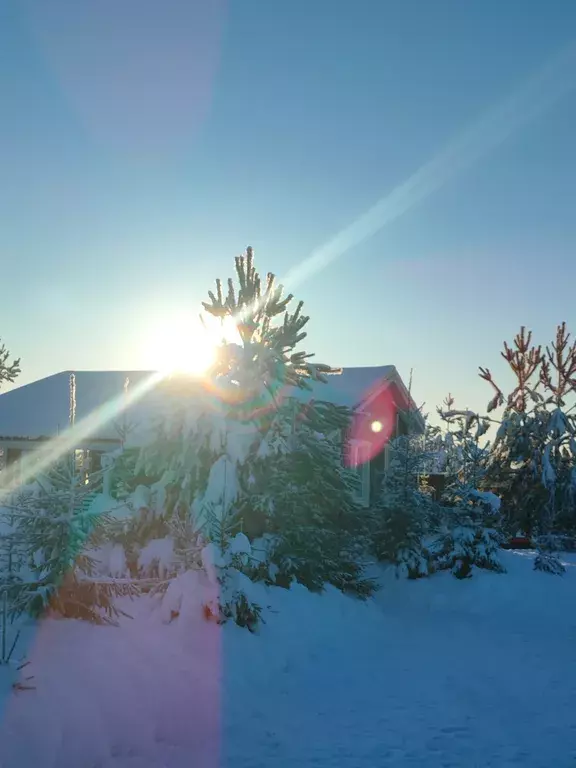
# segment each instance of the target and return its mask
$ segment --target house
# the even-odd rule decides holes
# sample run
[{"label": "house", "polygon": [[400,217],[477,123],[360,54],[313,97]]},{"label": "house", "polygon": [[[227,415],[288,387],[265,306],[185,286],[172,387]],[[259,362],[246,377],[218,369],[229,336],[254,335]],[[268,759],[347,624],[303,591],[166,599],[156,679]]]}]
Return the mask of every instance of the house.
[{"label": "house", "polygon": [[[187,378],[182,388],[182,379],[168,381],[151,371],[64,371],[12,390],[0,395],[0,435],[1,467],[9,466],[43,447],[52,439],[64,434],[69,427],[71,407],[70,384],[73,374],[76,393],[74,407],[75,422],[74,447],[83,465],[89,461],[91,470],[99,468],[102,454],[115,450],[122,444],[122,429],[129,424],[136,425],[159,415],[176,400],[183,398],[189,403],[195,388],[204,389],[201,381]],[[352,433],[349,443],[353,465],[361,478],[359,501],[367,506],[378,486],[387,461],[385,442],[396,435],[424,431],[424,422],[400,376],[394,366],[344,368],[340,374],[328,376],[328,383],[311,382],[311,390],[291,389],[287,394],[302,400],[318,399],[353,408],[358,428]]]}]

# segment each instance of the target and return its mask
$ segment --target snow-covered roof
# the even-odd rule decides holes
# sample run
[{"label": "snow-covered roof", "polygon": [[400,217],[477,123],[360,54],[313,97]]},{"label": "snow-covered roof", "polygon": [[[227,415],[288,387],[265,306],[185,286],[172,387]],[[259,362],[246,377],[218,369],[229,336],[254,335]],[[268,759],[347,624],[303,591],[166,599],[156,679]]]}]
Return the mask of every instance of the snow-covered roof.
[{"label": "snow-covered roof", "polygon": [[[54,437],[69,426],[69,384],[71,371],[64,371],[20,387],[0,395],[0,438],[27,438]],[[74,371],[76,382],[76,422],[89,416],[99,409],[103,411],[101,422],[93,437],[100,439],[117,439],[118,434],[114,421],[118,418],[111,408],[106,412],[107,404],[122,397],[124,382],[129,379],[131,392],[154,378],[155,374],[149,371]],[[328,376],[328,383],[311,382],[312,390],[292,390],[288,393],[304,400],[315,398],[351,407],[359,406],[369,393],[380,383],[400,379],[394,366],[344,368],[341,374]],[[138,420],[156,410],[159,403],[165,406],[171,390],[156,383],[129,410],[128,418]]]},{"label": "snow-covered roof", "polygon": [[[0,438],[13,437],[34,438],[55,436],[68,427],[70,406],[69,384],[71,371],[64,371],[14,389],[0,395]],[[75,371],[76,385],[76,421],[81,420],[122,394],[125,380],[128,376],[133,387],[150,378],[150,372],[140,371]],[[116,432],[110,424],[97,436],[103,439],[117,437]]]},{"label": "snow-covered roof", "polygon": [[351,367],[342,369],[342,373],[327,376],[327,382],[310,382],[311,390],[301,389],[294,389],[290,394],[299,399],[306,400],[312,398],[354,408],[360,405],[378,383],[383,383],[396,373],[395,367],[390,365],[375,367]]}]

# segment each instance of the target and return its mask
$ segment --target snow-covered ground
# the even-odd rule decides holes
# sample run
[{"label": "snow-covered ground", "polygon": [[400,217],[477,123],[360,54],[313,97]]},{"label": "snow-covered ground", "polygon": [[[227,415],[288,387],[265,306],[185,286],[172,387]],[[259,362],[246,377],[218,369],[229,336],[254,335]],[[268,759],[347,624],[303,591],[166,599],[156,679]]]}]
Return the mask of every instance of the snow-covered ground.
[{"label": "snow-covered ground", "polygon": [[384,587],[372,602],[361,604],[330,589],[321,597],[300,588],[261,590],[266,622],[257,636],[231,625],[221,628],[200,618],[197,610],[187,611],[167,626],[144,597],[130,605],[135,617],[116,628],[94,627],[78,622],[45,620],[36,632],[29,650],[35,690],[3,696],[0,724],[0,765],[4,768],[258,768],[266,766],[309,768],[382,768],[386,766],[563,768],[576,765],[576,557],[567,557],[568,569],[564,578],[533,572],[531,553],[504,552],[508,575],[479,574],[461,583],[446,573],[418,582],[397,581],[384,575]]}]

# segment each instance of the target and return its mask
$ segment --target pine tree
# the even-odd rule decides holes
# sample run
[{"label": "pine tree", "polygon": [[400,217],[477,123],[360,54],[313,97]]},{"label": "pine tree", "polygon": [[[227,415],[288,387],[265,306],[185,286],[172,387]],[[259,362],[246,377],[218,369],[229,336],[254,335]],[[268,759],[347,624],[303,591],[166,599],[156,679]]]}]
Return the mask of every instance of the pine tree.
[{"label": "pine tree", "polygon": [[203,302],[204,312],[223,323],[230,320],[238,330],[239,344],[223,344],[212,372],[222,397],[236,403],[236,419],[243,413],[251,421],[260,416],[276,403],[276,396],[282,387],[292,386],[309,390],[311,381],[327,382],[326,375],[338,372],[328,365],[308,362],[314,355],[295,348],[306,338],[305,328],[310,318],[302,313],[303,302],[299,301],[292,315],[288,309],[294,297],[290,294],[283,298],[283,286],[277,285],[274,274],[268,273],[264,287],[254,264],[253,250],[249,247],[244,255],[235,258],[238,287],[230,277],[227,282],[228,291],[224,298],[221,279],[216,280],[216,293],[209,291],[210,302]]},{"label": "pine tree", "polygon": [[340,371],[327,365],[309,362],[313,355],[297,349],[306,336],[305,328],[310,318],[302,313],[303,303],[299,301],[293,314],[288,309],[293,296],[282,297],[282,286],[276,286],[274,274],[268,273],[265,288],[255,268],[252,248],[248,248],[246,254],[236,259],[238,288],[229,280],[226,298],[219,280],[204,309],[222,322],[227,318],[237,324],[239,344],[223,346],[213,372],[218,390],[230,407],[225,417],[230,434],[241,431],[244,449],[236,455],[235,467],[238,477],[238,493],[234,508],[250,536],[267,536],[268,555],[275,583],[288,583],[293,577],[313,589],[321,589],[327,581],[346,591],[368,595],[374,585],[364,578],[361,549],[365,544],[366,514],[353,501],[354,473],[342,466],[342,436],[349,424],[350,412],[317,399],[305,404],[290,396],[290,388],[310,390],[312,381],[324,383]]},{"label": "pine tree", "polygon": [[505,344],[502,354],[518,381],[511,394],[506,397],[494,380],[489,369],[480,369],[480,376],[493,387],[494,396],[489,405],[489,411],[503,405],[504,411],[493,449],[490,466],[490,477],[501,493],[509,531],[514,534],[518,528],[538,541],[541,551],[535,563],[536,568],[556,572],[561,570],[558,563],[551,564],[551,549],[556,548],[558,535],[576,528],[576,419],[568,404],[568,398],[573,397],[576,386],[576,343],[570,344],[566,326],[563,322],[557,329],[555,342],[543,351],[541,347],[532,345],[531,335],[523,326],[511,347]]},{"label": "pine tree", "polygon": [[541,348],[531,345],[531,334],[522,327],[511,347],[506,342],[502,353],[517,381],[512,391],[507,397],[495,382],[489,369],[480,368],[480,376],[492,386],[494,394],[488,405],[489,414],[502,405],[504,410],[491,453],[489,469],[490,480],[498,489],[503,501],[503,510],[509,533],[514,534],[519,528],[530,536],[537,529],[545,498],[544,488],[538,480],[539,470],[534,462],[536,450],[541,439],[539,421],[539,409],[535,407],[542,402],[538,391],[539,383],[539,371],[542,360]]}]

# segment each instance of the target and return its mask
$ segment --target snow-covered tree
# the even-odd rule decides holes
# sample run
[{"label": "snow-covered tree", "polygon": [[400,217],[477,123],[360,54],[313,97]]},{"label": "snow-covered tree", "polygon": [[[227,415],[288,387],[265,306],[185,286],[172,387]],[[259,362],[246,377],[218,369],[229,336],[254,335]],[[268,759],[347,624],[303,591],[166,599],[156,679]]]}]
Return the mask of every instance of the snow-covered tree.
[{"label": "snow-covered tree", "polygon": [[318,590],[328,580],[343,589],[363,593],[369,592],[374,586],[363,578],[361,560],[358,554],[363,518],[352,497],[354,475],[342,466],[342,436],[350,416],[349,411],[317,400],[304,406],[295,398],[286,395],[290,388],[310,390],[312,381],[327,383],[327,376],[340,372],[327,365],[309,362],[313,355],[297,348],[306,337],[305,327],[310,318],[302,313],[303,303],[299,301],[293,313],[289,311],[292,295],[282,298],[282,286],[277,286],[273,275],[269,272],[264,286],[255,268],[252,249],[248,248],[246,254],[236,259],[237,288],[230,278],[225,297],[220,280],[203,309],[221,322],[233,320],[238,330],[238,344],[223,345],[213,372],[218,390],[230,405],[226,419],[234,431],[243,422],[252,426],[252,439],[244,442],[248,450],[237,464],[239,469],[238,498],[235,508],[244,519],[246,530],[266,535],[270,546],[269,555],[277,569],[276,578],[287,583],[292,577]]},{"label": "snow-covered tree", "polygon": [[320,401],[304,404],[291,399],[284,402],[275,413],[267,437],[248,466],[250,476],[244,478],[245,492],[237,509],[244,522],[244,530],[266,548],[267,555],[259,569],[261,576],[271,583],[288,586],[293,579],[313,590],[321,590],[328,582],[345,592],[366,598],[376,587],[364,574],[369,529],[367,511],[359,506],[353,498],[358,480],[356,473],[342,464],[342,434],[347,431],[351,414],[347,408]]},{"label": "snow-covered tree", "polygon": [[550,571],[549,552],[556,535],[576,529],[576,418],[573,412],[576,383],[576,343],[570,344],[570,335],[563,323],[558,326],[555,341],[543,351],[541,347],[532,345],[531,334],[522,327],[512,346],[504,345],[503,355],[517,381],[508,397],[495,382],[489,369],[481,369],[480,376],[493,387],[494,395],[489,405],[489,410],[505,406],[492,451],[489,475],[502,497],[503,509],[511,534],[519,530],[538,540],[543,550],[535,565]]},{"label": "snow-covered tree", "polygon": [[490,425],[489,421],[468,410],[455,410],[453,400],[450,395],[445,402],[446,409],[439,409],[440,417],[450,426],[445,438],[446,466],[449,480],[444,495],[444,517],[434,546],[438,568],[449,568],[458,579],[471,576],[473,566],[498,572],[504,571],[497,555],[501,544],[500,523],[500,498],[485,487],[490,446],[481,445]]},{"label": "snow-covered tree", "polygon": [[[310,319],[302,313],[302,301],[290,312],[291,294],[284,299],[272,273],[262,282],[255,268],[251,249],[236,259],[237,284],[228,279],[226,296],[220,280],[204,305],[204,324],[221,324],[224,338],[204,385],[183,384],[183,395],[171,416],[163,418],[153,439],[142,449],[133,473],[149,479],[149,496],[142,513],[128,523],[135,550],[142,552],[152,532],[144,526],[155,524],[153,536],[169,536],[174,529],[180,531],[179,551],[190,551],[197,562],[198,549],[210,545],[218,551],[219,568],[230,568],[226,554],[239,535],[247,536],[255,546],[241,567],[236,563],[234,571],[286,585],[294,578],[318,590],[328,581],[346,590],[367,594],[374,586],[364,578],[360,550],[365,522],[351,495],[355,474],[342,466],[342,430],[346,429],[350,411],[322,402],[303,403],[296,394],[338,372],[328,366],[310,362],[312,356],[299,348],[306,335],[304,328]],[[250,610],[251,600],[236,590],[234,598],[244,613]],[[265,564],[261,564],[263,541],[266,545]],[[221,605],[220,618],[230,612]],[[215,531],[226,531],[225,541]],[[226,581],[220,570],[220,586]]]},{"label": "snow-covered tree", "polygon": [[120,587],[114,582],[95,580],[91,550],[106,538],[106,526],[110,519],[91,509],[95,478],[77,474],[67,456],[44,475],[40,475],[4,512],[11,516],[15,526],[15,539],[26,554],[26,567],[19,572],[14,591],[13,609],[17,613],[24,611],[38,617],[48,608],[67,617],[83,618],[96,622],[111,621],[119,614],[114,603],[114,597],[131,592],[128,587]]},{"label": "snow-covered tree", "polygon": [[426,541],[435,521],[435,503],[426,482],[426,474],[431,457],[422,435],[415,434],[399,435],[391,441],[388,447],[389,456],[388,467],[385,473],[381,493],[374,510],[374,530],[373,537],[375,553],[379,559],[392,563],[396,566],[397,574],[413,578],[428,575],[430,564]]},{"label": "snow-covered tree", "polygon": [[[93,579],[93,561],[89,553],[106,536],[108,517],[92,510],[91,505],[97,491],[101,490],[102,472],[91,473],[77,461],[76,452],[72,450],[60,457],[48,468],[38,472],[33,480],[4,499],[0,512],[2,530],[0,559],[5,566],[3,582],[9,589],[11,614],[26,612],[36,616],[49,609],[66,616],[94,621],[111,621],[119,614],[113,598],[131,591],[129,587]],[[76,401],[75,376],[70,377],[70,422],[74,424]]]}]

